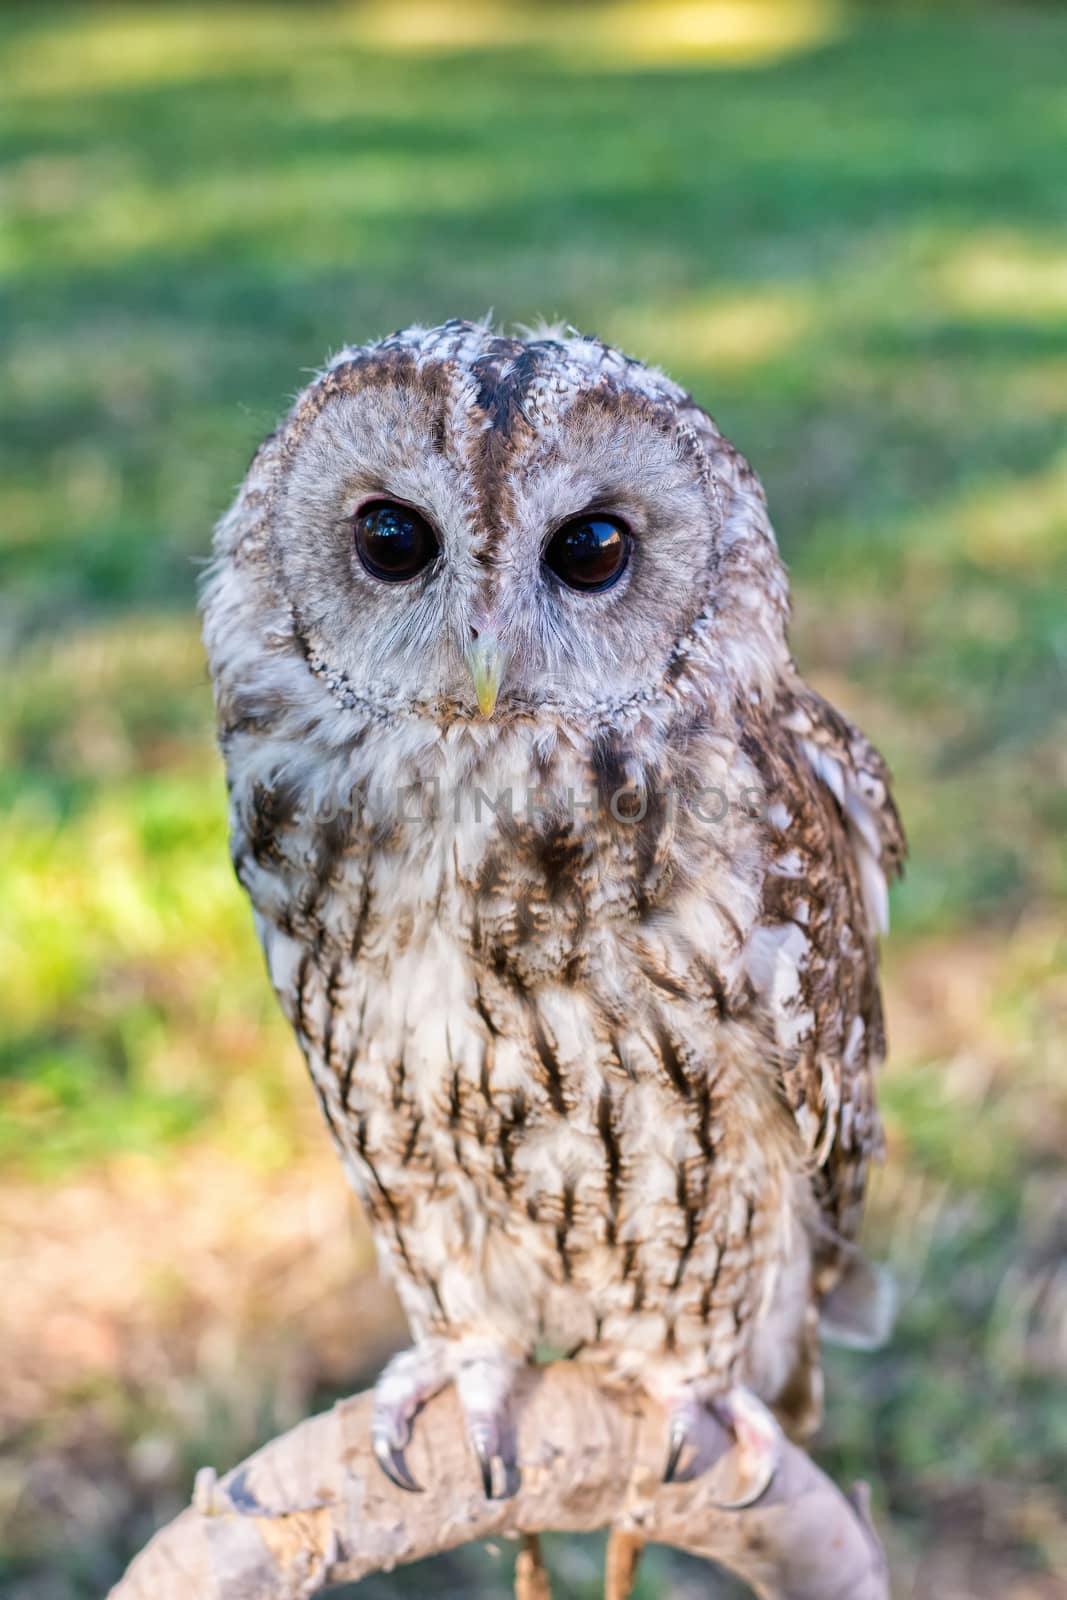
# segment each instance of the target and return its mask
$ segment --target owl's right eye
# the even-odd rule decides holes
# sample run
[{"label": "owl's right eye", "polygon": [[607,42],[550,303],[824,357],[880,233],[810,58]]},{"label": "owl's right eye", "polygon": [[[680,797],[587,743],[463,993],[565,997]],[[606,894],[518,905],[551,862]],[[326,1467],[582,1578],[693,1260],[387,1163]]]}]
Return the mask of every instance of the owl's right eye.
[{"label": "owl's right eye", "polygon": [[361,506],[353,519],[355,549],[364,567],[373,577],[386,582],[404,582],[414,577],[433,561],[439,550],[437,539],[425,518],[411,507],[395,501],[375,500]]}]

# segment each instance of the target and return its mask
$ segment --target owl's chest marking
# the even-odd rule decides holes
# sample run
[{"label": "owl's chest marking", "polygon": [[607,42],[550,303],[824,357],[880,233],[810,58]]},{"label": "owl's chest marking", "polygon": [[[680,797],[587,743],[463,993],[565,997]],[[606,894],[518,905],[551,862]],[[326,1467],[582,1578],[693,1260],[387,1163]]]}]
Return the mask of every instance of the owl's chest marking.
[{"label": "owl's chest marking", "polygon": [[[235,842],[239,871],[254,900],[273,981],[305,1052],[328,1121],[416,1326],[476,1329],[488,1323],[525,1347],[539,1339],[642,1349],[716,1345],[728,1366],[742,1348],[740,1333],[769,1295],[794,1153],[771,1089],[762,1039],[746,1014],[740,943],[756,902],[742,837],[699,840],[685,820],[652,807],[637,826],[559,816],[418,819],[389,831],[348,816],[312,824],[274,799]],[[716,873],[696,872],[700,895],[684,890],[695,856],[717,853]]]}]

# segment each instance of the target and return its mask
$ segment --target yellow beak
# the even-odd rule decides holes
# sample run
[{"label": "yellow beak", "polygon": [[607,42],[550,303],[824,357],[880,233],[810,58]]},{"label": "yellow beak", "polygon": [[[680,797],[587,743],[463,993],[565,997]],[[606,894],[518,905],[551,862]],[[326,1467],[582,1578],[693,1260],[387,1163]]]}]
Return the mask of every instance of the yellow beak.
[{"label": "yellow beak", "polygon": [[507,662],[507,656],[495,634],[487,630],[481,630],[466,648],[464,656],[474,687],[479,708],[483,716],[487,718],[492,715],[497,699],[502,675]]}]

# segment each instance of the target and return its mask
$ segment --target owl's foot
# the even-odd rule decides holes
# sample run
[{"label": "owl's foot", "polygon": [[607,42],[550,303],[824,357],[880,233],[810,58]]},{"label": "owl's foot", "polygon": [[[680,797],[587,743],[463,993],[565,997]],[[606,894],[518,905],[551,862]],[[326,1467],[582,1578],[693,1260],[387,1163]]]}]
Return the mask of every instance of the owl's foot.
[{"label": "owl's foot", "polygon": [[486,1498],[508,1498],[516,1492],[519,1482],[515,1438],[507,1400],[518,1363],[512,1355],[478,1341],[452,1343],[434,1338],[397,1355],[388,1363],[376,1385],[371,1428],[372,1447],[381,1470],[398,1489],[419,1493],[421,1488],[412,1475],[405,1458],[417,1412],[425,1402],[454,1380],[464,1418],[468,1441],[478,1463]]},{"label": "owl's foot", "polygon": [[411,1438],[414,1419],[420,1406],[446,1385],[450,1378],[443,1342],[429,1341],[397,1354],[387,1364],[375,1385],[371,1432],[372,1447],[381,1470],[397,1488],[411,1492],[421,1492],[421,1487],[412,1476],[406,1462],[405,1452]]},{"label": "owl's foot", "polygon": [[508,1401],[517,1365],[514,1359],[498,1349],[482,1346],[465,1351],[462,1346],[455,1376],[458,1395],[464,1415],[468,1440],[477,1459],[486,1498],[511,1498],[519,1487],[516,1439]]},{"label": "owl's foot", "polygon": [[705,1402],[690,1390],[670,1409],[669,1452],[663,1478],[666,1484],[677,1480],[683,1454],[697,1432],[700,1411],[709,1409],[733,1435],[736,1444],[725,1459],[732,1469],[736,1491],[729,1499],[717,1502],[721,1510],[739,1510],[756,1503],[770,1486],[778,1466],[782,1436],[779,1425],[770,1411],[750,1390],[740,1385]]}]

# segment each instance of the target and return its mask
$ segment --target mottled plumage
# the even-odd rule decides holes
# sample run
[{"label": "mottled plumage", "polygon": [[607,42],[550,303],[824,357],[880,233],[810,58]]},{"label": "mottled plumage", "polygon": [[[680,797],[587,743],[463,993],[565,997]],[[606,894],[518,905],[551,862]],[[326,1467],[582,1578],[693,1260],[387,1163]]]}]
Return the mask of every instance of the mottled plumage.
[{"label": "mottled plumage", "polygon": [[[692,399],[666,378],[594,340],[552,332],[507,340],[481,324],[452,323],[340,353],[260,449],[218,534],[204,621],[229,780],[234,866],[252,900],[273,983],[305,1053],[327,1121],[404,1302],[416,1347],[382,1382],[382,1417],[398,1452],[417,1401],[456,1376],[478,1453],[506,1456],[502,1430],[510,1372],[541,1343],[584,1351],[660,1394],[674,1413],[745,1387],[802,1425],[818,1408],[814,1313],[851,1259],[867,1166],[880,1141],[872,1078],[884,1048],[875,945],[903,845],[883,763],[864,737],[799,679],[786,648],[787,587],[756,476]],[[375,494],[416,507],[437,531],[440,557],[409,584],[378,584],[352,553],[352,515]],[[592,506],[624,518],[634,549],[623,579],[606,593],[574,593],[552,579],[540,558],[553,529]],[[488,624],[509,655],[493,716],[480,714],[463,653]]]}]

